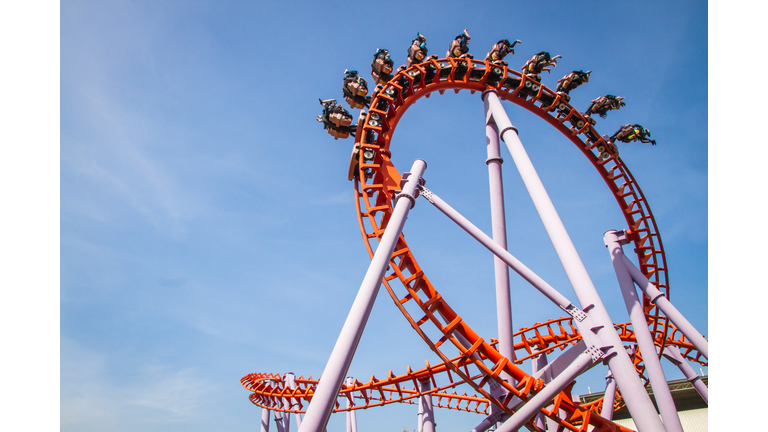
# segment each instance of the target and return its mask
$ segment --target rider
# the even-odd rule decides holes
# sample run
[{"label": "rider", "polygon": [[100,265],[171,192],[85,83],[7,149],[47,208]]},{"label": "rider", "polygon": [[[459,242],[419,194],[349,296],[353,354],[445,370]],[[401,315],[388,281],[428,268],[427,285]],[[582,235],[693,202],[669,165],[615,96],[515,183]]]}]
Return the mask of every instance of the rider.
[{"label": "rider", "polygon": [[352,108],[362,108],[370,104],[370,97],[367,97],[368,90],[366,81],[360,76],[356,70],[345,70],[345,76],[342,89],[345,99]]},{"label": "rider", "polygon": [[567,100],[570,100],[569,92],[572,90],[589,81],[590,71],[585,72],[581,71],[574,71],[561,78],[557,83],[556,92],[560,94]]},{"label": "rider", "polygon": [[351,135],[355,135],[356,126],[352,126],[352,116],[334,99],[328,99],[326,100],[320,100],[323,110],[322,114],[317,116],[317,121],[323,123],[325,130],[336,139],[341,138],[347,138]]},{"label": "rider", "polygon": [[591,103],[585,114],[590,117],[594,113],[599,114],[601,118],[605,118],[608,111],[613,110],[617,110],[626,105],[623,101],[624,97],[607,94],[591,101]]},{"label": "rider", "polygon": [[628,124],[621,127],[610,139],[610,140],[615,142],[617,140],[626,143],[634,142],[639,140],[644,143],[651,143],[652,145],[656,145],[656,141],[648,138],[651,134],[650,130],[644,128],[638,124]]},{"label": "rider", "polygon": [[426,46],[426,37],[417,32],[416,38],[412,41],[412,45],[408,48],[407,53],[407,67],[411,67],[415,63],[420,63],[424,61],[427,57],[428,50]]},{"label": "rider", "polygon": [[468,41],[471,39],[465,28],[463,34],[458,35],[451,43],[448,51],[446,55],[447,57],[458,58],[468,57],[469,58],[473,58],[472,54],[468,54]]},{"label": "rider", "polygon": [[557,65],[557,59],[563,57],[559,55],[552,57],[549,52],[543,51],[532,56],[532,58],[526,62],[522,68],[522,73],[537,81],[541,80],[539,74],[544,71],[550,72],[549,66],[556,67]]},{"label": "rider", "polygon": [[485,61],[503,65],[508,66],[507,62],[503,61],[504,57],[508,54],[514,54],[514,45],[521,42],[520,40],[516,40],[514,43],[510,43],[507,39],[504,39],[494,44],[490,52],[486,55]]},{"label": "rider", "polygon": [[371,73],[374,79],[377,84],[384,84],[393,78],[392,72],[394,63],[386,49],[378,49],[374,56],[371,66]]}]

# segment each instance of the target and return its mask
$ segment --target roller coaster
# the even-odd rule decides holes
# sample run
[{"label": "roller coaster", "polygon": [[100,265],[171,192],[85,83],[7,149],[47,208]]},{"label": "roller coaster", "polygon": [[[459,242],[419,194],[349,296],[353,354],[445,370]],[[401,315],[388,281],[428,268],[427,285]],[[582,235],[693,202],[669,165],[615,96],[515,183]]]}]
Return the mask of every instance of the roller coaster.
[{"label": "roller coaster", "polygon": [[[566,86],[554,91],[542,84],[539,72],[558,58],[541,51],[518,72],[501,59],[512,50],[508,41],[500,41],[484,60],[478,60],[454,43],[446,58],[426,57],[425,38],[419,34],[409,52],[409,62],[393,73],[386,49],[375,54],[371,73],[378,84],[371,97],[367,97],[367,83],[349,70],[344,83],[356,82],[345,94],[351,106],[363,108],[354,126],[349,113],[331,100],[322,101],[325,113],[318,118],[334,138],[355,137],[348,177],[354,184],[357,218],[371,263],[321,379],[286,374],[252,373],[240,379],[254,405],[262,408],[261,431],[268,431],[272,416],[279,432],[290,432],[291,413],[300,432],[324,431],[331,413],[346,412],[348,432],[357,432],[355,411],[396,403],[418,405],[418,432],[435,431],[435,407],[482,415],[473,432],[529,430],[536,431],[630,431],[612,421],[613,413],[626,405],[639,431],[683,431],[659,361],[665,359],[676,365],[706,401],[707,389],[689,363],[707,365],[708,342],[671,303],[668,270],[660,233],[646,198],[618,152],[617,142],[648,141],[650,132],[638,125],[627,125],[611,137],[598,133],[591,115],[624,106],[622,98],[609,95],[595,100],[585,114],[572,107]],[[604,237],[630,317],[630,323],[612,323],[500,101],[506,101],[537,115],[573,143],[603,178],[626,220],[626,230],[607,230]],[[399,121],[418,99],[447,91],[479,93],[484,103],[493,230],[491,238],[424,186],[425,161],[417,160],[406,174],[392,164],[392,136]],[[424,198],[494,254],[499,338],[481,338],[438,291],[419,264],[402,234],[406,216],[419,198]],[[380,286],[384,286],[407,322],[441,361],[421,368],[363,382],[345,376]],[[507,251],[501,172],[500,139],[508,147],[579,301],[571,302]],[[512,332],[508,273],[510,267],[566,314]],[[608,366],[605,398],[582,404],[571,395],[574,379],[599,363]],[[623,252],[623,245],[633,245],[639,267],[634,265]],[[646,385],[652,386],[658,413],[646,393]],[[590,74],[574,70],[580,86]],[[533,369],[528,373],[519,366],[530,360]]]}]

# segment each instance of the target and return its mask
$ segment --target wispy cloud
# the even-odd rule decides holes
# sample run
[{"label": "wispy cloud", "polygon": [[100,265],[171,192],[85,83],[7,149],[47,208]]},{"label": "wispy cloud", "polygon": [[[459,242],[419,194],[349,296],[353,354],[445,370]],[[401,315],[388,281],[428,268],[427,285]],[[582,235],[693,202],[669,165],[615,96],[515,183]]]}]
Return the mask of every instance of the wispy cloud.
[{"label": "wispy cloud", "polygon": [[[69,151],[64,154],[62,160],[65,176],[68,171],[78,181],[88,183],[88,189],[97,193],[104,203],[109,203],[112,211],[124,205],[157,228],[166,227],[181,228],[180,223],[186,216],[202,208],[191,192],[183,186],[171,167],[163,164],[145,148],[152,143],[153,125],[142,118],[132,121],[135,116],[102,97],[89,98],[87,109],[95,126],[91,133],[97,136],[89,144],[75,145],[68,139],[63,140]],[[140,137],[136,129],[131,123],[142,123]],[[105,215],[100,211],[93,218],[104,220]]]},{"label": "wispy cloud", "polygon": [[[140,77],[154,77],[153,86],[163,88],[166,83],[159,77],[153,60],[157,55],[153,38],[162,27],[127,2],[111,5],[119,8],[126,19],[119,22],[120,28],[107,32],[117,40],[94,37],[99,27],[81,26],[65,31],[62,43],[67,48],[62,56],[62,154],[62,190],[68,195],[62,201],[62,210],[86,216],[103,223],[113,221],[126,212],[147,222],[155,228],[173,233],[184,232],[184,220],[206,209],[197,193],[188,186],[174,160],[162,159],[162,151],[168,148],[168,142],[182,140],[176,135],[186,131],[174,131],[166,112],[158,115],[158,110],[147,110],[158,105],[157,89],[153,87],[135,87],[131,85]],[[74,16],[108,14],[110,10],[77,3],[67,11]],[[73,191],[80,192],[73,200],[69,199]]]},{"label": "wispy cloud", "polygon": [[142,425],[192,422],[206,414],[205,406],[215,388],[210,381],[201,376],[195,368],[172,369],[167,366],[144,366],[124,374],[119,370],[117,358],[87,349],[72,340],[63,342],[61,369],[61,420],[62,430],[86,431],[91,430],[137,430]]},{"label": "wispy cloud", "polygon": [[323,206],[336,206],[344,204],[349,204],[354,203],[354,197],[351,191],[347,190],[339,193],[328,195],[317,196],[310,199],[309,202],[310,205]]}]

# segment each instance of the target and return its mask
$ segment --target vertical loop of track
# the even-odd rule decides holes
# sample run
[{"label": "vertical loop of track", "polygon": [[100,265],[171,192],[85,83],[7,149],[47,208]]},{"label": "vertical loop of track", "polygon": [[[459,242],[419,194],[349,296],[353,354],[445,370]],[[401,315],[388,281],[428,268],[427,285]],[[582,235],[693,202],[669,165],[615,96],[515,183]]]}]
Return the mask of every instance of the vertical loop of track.
[{"label": "vertical loop of track", "polygon": [[[361,149],[358,155],[357,179],[355,183],[356,203],[361,232],[370,256],[374,253],[373,241],[381,238],[393,210],[392,197],[399,188],[400,174],[391,162],[391,139],[397,124],[409,106],[422,97],[428,97],[435,92],[469,90],[473,92],[494,89],[502,99],[523,107],[551,124],[579,148],[606,182],[624,214],[643,274],[669,298],[669,288],[666,261],[660,236],[649,206],[637,183],[612,146],[595,130],[588,120],[553,91],[516,71],[477,60],[463,59],[441,59],[415,65],[399,73],[373,96],[370,109],[358,128],[356,139]],[[456,371],[468,384],[509,415],[514,411],[507,406],[512,395],[526,401],[542,388],[545,383],[534,379],[515,365],[513,359],[506,359],[488,342],[478,336],[437,291],[419,266],[402,235],[390,260],[391,272],[385,276],[384,283],[395,303],[412,326],[438,356],[450,366],[442,345],[448,341],[466,361],[473,362],[483,375],[477,380]],[[570,394],[563,391],[553,401],[552,410],[542,409],[543,413],[569,430],[580,430],[580,426],[588,423],[600,430],[608,430],[618,426],[593,414],[599,406],[584,407],[572,402]],[[668,320],[644,297],[644,309],[654,337],[663,344],[667,341]],[[509,392],[506,400],[498,400],[482,388],[492,380]],[[442,336],[434,342],[427,334],[425,328],[432,325]],[[398,295],[389,283],[397,278],[406,291]],[[405,307],[413,303],[424,316],[414,317]],[[499,378],[503,371],[517,381],[513,386]],[[365,150],[375,151],[374,159],[364,159]],[[568,421],[558,418],[558,410],[567,411]],[[526,425],[533,430],[539,430],[530,422]]]}]

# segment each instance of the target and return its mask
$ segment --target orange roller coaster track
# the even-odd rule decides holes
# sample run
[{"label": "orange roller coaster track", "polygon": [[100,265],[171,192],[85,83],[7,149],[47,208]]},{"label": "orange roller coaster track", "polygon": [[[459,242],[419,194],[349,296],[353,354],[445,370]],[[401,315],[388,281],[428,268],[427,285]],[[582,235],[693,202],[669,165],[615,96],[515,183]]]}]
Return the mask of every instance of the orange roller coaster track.
[{"label": "orange roller coaster track", "polygon": [[[394,208],[393,198],[403,179],[391,161],[391,140],[399,120],[418,99],[448,90],[478,92],[495,91],[501,99],[522,107],[546,121],[577,146],[605,181],[623,213],[642,274],[669,299],[670,292],[664,248],[652,212],[638,184],[619,156],[616,147],[597,132],[589,118],[576,110],[559,94],[526,75],[501,65],[467,58],[429,59],[400,71],[372,97],[369,110],[358,121],[349,179],[354,179],[357,213],[362,236],[370,257],[374,256],[374,241],[380,241],[386,229]],[[382,281],[395,304],[412,327],[443,363],[396,376],[390,371],[387,377],[343,386],[338,397],[350,403],[344,408],[337,402],[334,412],[364,409],[396,402],[413,403],[422,394],[416,381],[428,379],[436,383],[428,392],[436,401],[434,406],[489,415],[492,407],[510,416],[518,406],[509,406],[514,396],[525,402],[545,387],[545,382],[528,374],[517,366],[526,360],[558,350],[563,351],[580,342],[582,338],[571,317],[556,318],[521,329],[514,334],[514,359],[500,355],[494,341],[481,338],[436,289],[420,266],[401,234],[389,261],[390,269]],[[295,388],[287,388],[278,374],[249,374],[240,381],[251,392],[250,399],[257,406],[283,412],[305,412],[304,403],[312,400],[318,380],[297,378]],[[567,430],[582,431],[590,424],[597,430],[628,430],[598,416],[603,400],[582,405],[573,401],[569,386],[555,397],[540,412]],[[667,346],[677,346],[686,359],[706,365],[706,360],[647,297],[643,297],[643,310],[655,344],[662,350]],[[635,336],[629,323],[614,325],[623,343],[635,343]],[[477,393],[470,396],[448,391],[461,384],[468,384]],[[642,357],[634,355],[635,369],[643,376]],[[445,374],[450,384],[437,386],[435,376]],[[542,430],[530,419],[525,426],[532,430]],[[490,392],[487,385],[503,388],[504,392]],[[503,378],[504,374],[514,379],[513,384]],[[616,409],[622,405],[620,396],[615,403]],[[399,280],[397,290],[391,283]],[[441,335],[433,339],[427,333]],[[479,372],[470,372],[470,364]]]},{"label": "orange roller coaster track", "polygon": [[[354,385],[343,385],[340,398],[351,402],[349,407],[343,407],[337,402],[334,412],[365,409],[397,402],[415,404],[414,399],[424,394],[431,394],[437,398],[436,407],[452,409],[482,414],[489,414],[489,400],[481,396],[452,393],[447,393],[443,391],[465,383],[464,379],[455,379],[451,374],[452,370],[459,369],[473,380],[481,379],[480,375],[473,375],[467,367],[471,364],[462,355],[440,365],[433,365],[414,371],[408,365],[406,374],[395,376],[391,370],[386,378],[378,379],[373,375],[366,384],[356,380]],[[292,413],[305,413],[304,403],[311,400],[319,379],[298,377],[295,381],[297,387],[293,389],[286,387],[282,376],[278,374],[251,373],[241,379],[242,386],[252,392],[250,399],[253,404],[263,408]],[[571,322],[572,317],[561,317],[520,329],[513,336],[520,341],[515,343],[515,351],[521,351],[524,356],[516,358],[515,363],[520,364],[543,353],[548,354],[558,350],[563,350],[581,340],[581,336]],[[706,363],[690,353],[695,353],[695,348],[682,337],[678,340],[670,339],[666,343],[682,349],[686,359]],[[628,324],[618,324],[616,328],[622,340],[628,343],[635,343],[634,333]],[[419,392],[418,380],[431,380],[436,387],[428,392]],[[445,373],[449,384],[437,388],[435,377]],[[602,401],[597,401],[585,406],[594,412],[602,406]],[[643,372],[642,358],[636,355],[636,367],[641,377]],[[294,406],[294,400],[296,409],[285,409],[284,406]],[[616,409],[622,408],[622,403],[616,402]],[[410,389],[403,386],[409,383],[414,384]],[[492,339],[491,346],[496,344]]]}]

